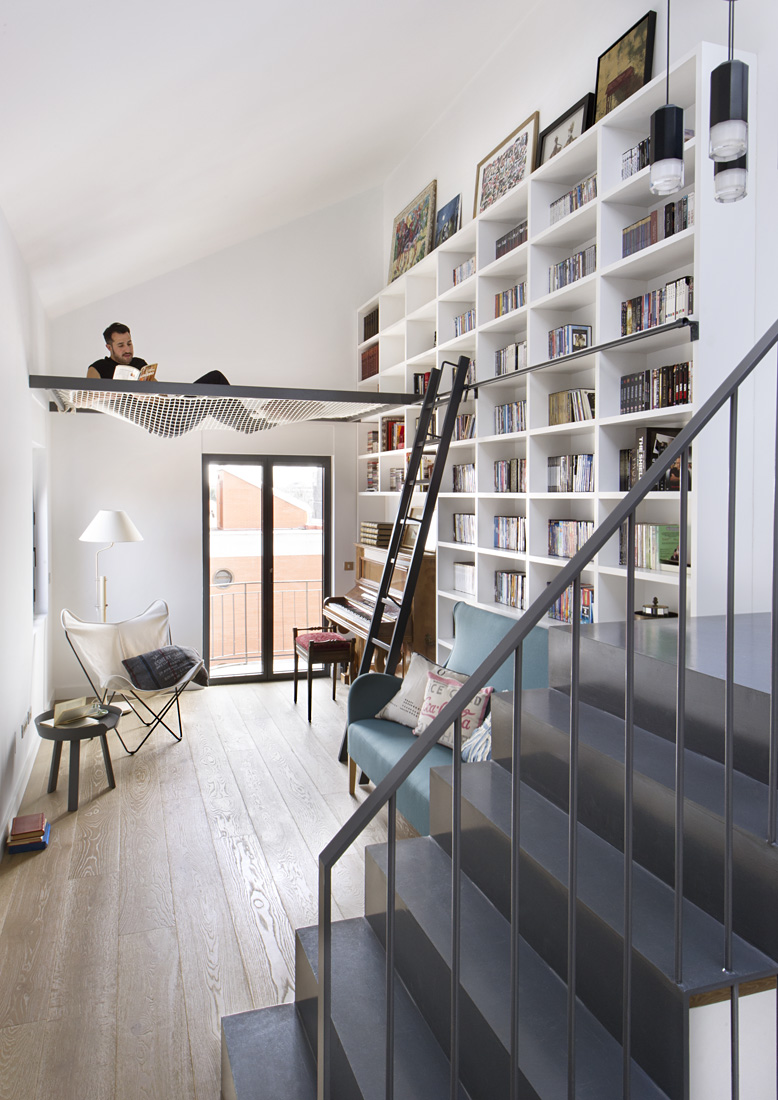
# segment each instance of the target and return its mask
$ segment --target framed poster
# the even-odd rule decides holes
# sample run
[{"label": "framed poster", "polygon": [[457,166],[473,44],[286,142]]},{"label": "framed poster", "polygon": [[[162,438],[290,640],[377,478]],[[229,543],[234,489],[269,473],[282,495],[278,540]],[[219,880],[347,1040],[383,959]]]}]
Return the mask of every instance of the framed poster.
[{"label": "framed poster", "polygon": [[474,207],[474,218],[530,175],[534,165],[537,142],[539,113],[535,112],[482,160],[477,166]]},{"label": "framed poster", "polygon": [[638,90],[651,79],[656,18],[656,13],[652,9],[599,57],[598,62],[595,96],[595,123]]},{"label": "framed poster", "polygon": [[434,242],[435,249],[444,241],[455,234],[460,229],[461,207],[461,194],[454,198],[437,212]]},{"label": "framed poster", "polygon": [[390,283],[400,275],[414,265],[431,251],[435,232],[436,180],[433,180],[415,199],[398,214],[393,224],[389,274],[388,279]]},{"label": "framed poster", "polygon": [[586,130],[592,125],[593,119],[595,98],[593,93],[588,93],[540,134],[538,144],[537,167],[546,162],[572,143]]}]

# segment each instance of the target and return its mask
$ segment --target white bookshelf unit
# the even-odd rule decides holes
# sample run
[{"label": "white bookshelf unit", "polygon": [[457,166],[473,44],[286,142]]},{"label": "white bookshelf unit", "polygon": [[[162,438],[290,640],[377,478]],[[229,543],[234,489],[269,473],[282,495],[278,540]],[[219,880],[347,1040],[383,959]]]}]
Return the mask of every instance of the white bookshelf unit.
[{"label": "white bookshelf unit", "polygon": [[[549,555],[549,522],[563,520],[600,524],[620,499],[620,451],[636,446],[638,428],[681,428],[753,343],[754,195],[734,205],[714,202],[712,164],[707,155],[710,70],[726,57],[724,48],[703,43],[670,70],[670,98],[684,109],[685,125],[694,135],[685,142],[685,185],[680,192],[661,200],[649,192],[648,167],[622,180],[622,154],[648,136],[650,115],[665,102],[665,75],[661,74],[367,303],[357,314],[361,339],[365,316],[379,308],[379,335],[358,345],[359,388],[414,392],[414,377],[464,354],[475,361],[476,386],[468,390],[460,412],[475,416],[474,438],[452,441],[437,512],[438,653],[444,660],[451,640],[453,603],[460,598],[515,616],[523,609],[495,601],[495,573],[522,575],[502,587],[523,593],[526,608],[566,561]],[[689,515],[690,539],[689,597],[691,614],[718,614],[724,549],[722,487],[726,482],[726,422],[719,433],[708,432],[693,449]],[[393,519],[397,493],[389,488],[405,461],[405,447],[368,454],[368,433],[379,425],[360,425],[359,518]],[[621,378],[626,375],[688,361],[691,365],[691,401],[627,415],[620,412]],[[622,303],[687,276],[693,276],[693,312],[684,318],[635,335],[622,336]],[[615,538],[595,558],[582,580],[593,589],[592,619],[606,622],[623,616],[626,584]],[[636,609],[655,598],[677,611],[678,570],[660,568],[637,571]],[[569,423],[549,424],[549,395],[568,389],[594,392],[594,417]],[[590,456],[573,464],[593,480],[589,491],[549,492],[548,459],[567,455]],[[637,523],[668,525],[678,522],[678,491],[653,492],[638,512]],[[569,326],[591,326],[591,347],[550,360],[548,332]],[[550,292],[550,269],[594,245],[596,252],[594,271]],[[657,211],[658,241],[623,258],[622,230]],[[597,196],[552,223],[550,205],[594,175]],[[693,196],[695,223],[664,238],[664,208],[686,196]],[[495,489],[495,462],[522,459],[527,483],[517,493]],[[496,378],[495,357],[507,346],[526,342],[526,366]],[[495,517],[516,519],[523,550],[495,547]],[[524,429],[500,433],[495,409],[523,401]],[[527,240],[496,259],[496,242],[526,219]],[[495,296],[522,284],[524,304],[496,317]],[[378,373],[362,381],[359,372],[363,350],[378,343]],[[454,466],[474,466],[473,492],[454,492]],[[416,414],[411,406],[405,412],[405,444],[412,444]],[[475,257],[475,273],[455,284],[453,271]],[[755,93],[756,59],[744,56],[750,67],[752,97]],[[455,335],[472,312],[476,311],[474,328]]]}]

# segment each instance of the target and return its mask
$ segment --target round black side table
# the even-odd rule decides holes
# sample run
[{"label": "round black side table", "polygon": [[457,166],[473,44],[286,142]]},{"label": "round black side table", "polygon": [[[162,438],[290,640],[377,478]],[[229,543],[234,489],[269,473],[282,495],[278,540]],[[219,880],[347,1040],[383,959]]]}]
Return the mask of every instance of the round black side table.
[{"label": "round black side table", "polygon": [[68,813],[78,809],[80,752],[80,741],[99,736],[109,788],[114,789],[116,784],[106,736],[108,731],[115,728],[122,714],[120,708],[108,706],[108,714],[97,720],[93,719],[57,727],[53,725],[53,709],[48,710],[35,717],[36,727],[41,738],[53,741],[52,759],[49,776],[48,794],[56,790],[63,742],[68,741],[70,745],[69,778],[68,787]]}]

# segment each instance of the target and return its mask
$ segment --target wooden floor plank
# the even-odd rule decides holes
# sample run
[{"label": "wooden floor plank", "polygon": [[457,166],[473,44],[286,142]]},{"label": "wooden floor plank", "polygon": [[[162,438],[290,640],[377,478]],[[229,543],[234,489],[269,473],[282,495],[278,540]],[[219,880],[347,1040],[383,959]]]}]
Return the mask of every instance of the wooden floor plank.
[{"label": "wooden floor plank", "polygon": [[37,1100],[85,1100],[114,1100],[116,1085],[116,1012],[102,1018],[102,1023],[99,1028],[94,1025],[96,1019],[87,1002],[81,1005],[81,1013],[46,1023],[44,1030],[44,1040],[36,1092],[29,1094]]},{"label": "wooden floor plank", "polygon": [[46,1024],[40,1023],[9,1027],[0,1029],[0,1100],[29,1100],[36,1096],[36,1087]]},{"label": "wooden floor plank", "polygon": [[91,1012],[98,1018],[115,1019],[117,987],[117,945],[119,902],[119,874],[68,880],[60,920],[67,931],[62,950],[57,955],[52,979],[48,1010],[48,1020],[58,1020]]},{"label": "wooden floor plank", "polygon": [[81,779],[76,834],[69,873],[71,877],[76,878],[113,874],[119,871],[121,804],[121,794],[118,788],[108,789],[100,740],[94,739],[82,745]]},{"label": "wooden floor plank", "polygon": [[119,937],[118,1008],[116,1023],[116,1077],[115,1100],[193,1100],[195,1093],[186,1013],[176,931],[172,928],[162,927]]},{"label": "wooden floor plank", "polygon": [[121,844],[119,935],[175,925],[173,904],[155,752],[149,742],[137,756],[120,758],[115,765],[117,788],[121,796]]}]

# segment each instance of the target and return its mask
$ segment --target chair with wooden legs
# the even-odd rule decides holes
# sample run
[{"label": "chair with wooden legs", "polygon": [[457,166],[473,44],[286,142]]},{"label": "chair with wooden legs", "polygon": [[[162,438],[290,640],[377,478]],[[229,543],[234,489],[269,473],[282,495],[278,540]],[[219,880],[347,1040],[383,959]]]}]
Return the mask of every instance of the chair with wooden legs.
[{"label": "chair with wooden legs", "polygon": [[332,699],[336,700],[336,691],[338,668],[341,664],[347,664],[352,668],[355,658],[355,638],[346,636],[319,627],[293,628],[294,670],[294,702],[297,703],[298,673],[298,665],[300,657],[307,662],[308,722],[312,717],[312,675],[314,665],[332,665]]}]

